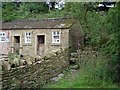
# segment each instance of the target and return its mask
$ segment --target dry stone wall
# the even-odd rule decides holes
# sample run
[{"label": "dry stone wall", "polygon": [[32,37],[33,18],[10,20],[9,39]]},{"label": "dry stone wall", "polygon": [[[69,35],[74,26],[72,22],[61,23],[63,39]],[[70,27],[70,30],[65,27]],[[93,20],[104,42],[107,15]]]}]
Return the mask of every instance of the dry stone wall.
[{"label": "dry stone wall", "polygon": [[68,62],[69,56],[68,52],[69,50],[67,49],[62,49],[58,51],[51,54],[49,54],[41,59],[37,58],[36,59],[37,61],[33,64],[22,66],[12,69],[3,71],[2,74],[2,86],[3,90],[7,90],[7,89],[9,90],[17,88],[41,88],[42,86],[43,85],[51,79],[49,78],[51,78],[57,75],[62,72],[64,68],[68,65],[69,65],[69,60]]}]

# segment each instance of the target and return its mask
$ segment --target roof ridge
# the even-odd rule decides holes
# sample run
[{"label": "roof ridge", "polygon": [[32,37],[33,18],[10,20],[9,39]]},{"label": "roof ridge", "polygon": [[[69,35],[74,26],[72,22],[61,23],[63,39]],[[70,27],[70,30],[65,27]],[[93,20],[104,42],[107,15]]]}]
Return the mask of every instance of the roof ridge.
[{"label": "roof ridge", "polygon": [[[36,19],[21,19],[10,21],[13,22],[20,22],[33,21],[46,21],[57,20],[61,20],[72,19],[74,18],[66,17],[62,17],[58,18],[48,18]],[[7,22],[2,22],[5,23],[9,23]]]},{"label": "roof ridge", "polygon": [[[2,23],[2,29],[14,29],[17,28],[15,29],[26,28],[30,28],[28,29],[33,28],[69,28],[72,23],[74,23],[75,19],[71,18],[69,18],[63,17],[65,18],[61,17],[63,18],[48,18],[44,19],[46,18],[42,19],[25,19],[15,20],[11,22]],[[66,25],[61,25],[64,24]],[[59,27],[56,27],[57,26]]]}]

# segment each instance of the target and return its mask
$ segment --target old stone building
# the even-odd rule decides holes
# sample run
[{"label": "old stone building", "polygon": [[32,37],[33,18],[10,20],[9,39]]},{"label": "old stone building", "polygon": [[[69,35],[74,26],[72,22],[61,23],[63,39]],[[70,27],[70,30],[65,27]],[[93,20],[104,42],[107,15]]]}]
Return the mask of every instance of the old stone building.
[{"label": "old stone building", "polygon": [[55,50],[62,48],[70,48],[71,51],[75,50],[82,47],[83,38],[84,34],[78,21],[74,19],[62,18],[53,18],[55,19],[50,19],[32,20],[17,20],[10,22],[2,23],[2,30],[0,30],[0,54],[8,54],[8,52],[10,52],[25,55],[29,55],[33,57],[34,57],[37,55],[43,56],[52,51]]}]

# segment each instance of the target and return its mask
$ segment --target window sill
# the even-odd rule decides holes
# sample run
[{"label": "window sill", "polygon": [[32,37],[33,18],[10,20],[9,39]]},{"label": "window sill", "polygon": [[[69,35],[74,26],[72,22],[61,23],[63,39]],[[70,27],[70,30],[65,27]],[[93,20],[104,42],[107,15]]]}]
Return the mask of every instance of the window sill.
[{"label": "window sill", "polygon": [[3,43],[7,41],[5,41],[0,41],[0,43]]},{"label": "window sill", "polygon": [[51,46],[61,46],[61,43],[52,43]]},{"label": "window sill", "polygon": [[32,46],[32,44],[31,44],[27,43],[29,44],[25,44],[22,46]]}]

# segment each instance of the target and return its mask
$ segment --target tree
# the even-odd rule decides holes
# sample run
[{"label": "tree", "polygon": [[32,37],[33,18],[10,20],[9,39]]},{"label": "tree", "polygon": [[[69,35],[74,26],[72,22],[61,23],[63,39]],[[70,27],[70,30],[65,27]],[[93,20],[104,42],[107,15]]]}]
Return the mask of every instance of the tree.
[{"label": "tree", "polygon": [[3,2],[2,9],[2,13],[3,21],[10,21],[15,19],[28,18],[35,17],[36,14],[48,13],[48,7],[46,3],[44,2],[18,2],[20,3],[14,2],[5,2],[4,4]]},{"label": "tree", "polygon": [[119,20],[120,16],[120,2],[118,2],[115,8],[111,9],[110,10],[108,14],[107,20],[105,21],[107,21],[106,24],[107,22],[106,26],[107,32],[109,36],[109,40],[103,45],[102,49],[106,55],[107,57],[108,55],[109,61],[109,75],[112,79],[114,82],[120,82],[120,75],[119,77],[120,69],[120,50],[119,52],[120,48],[120,18]]},{"label": "tree", "polygon": [[13,20],[17,18],[17,14],[15,10],[16,10],[15,4],[11,2],[6,2],[8,3],[2,3],[2,15],[3,21],[9,21]]}]

